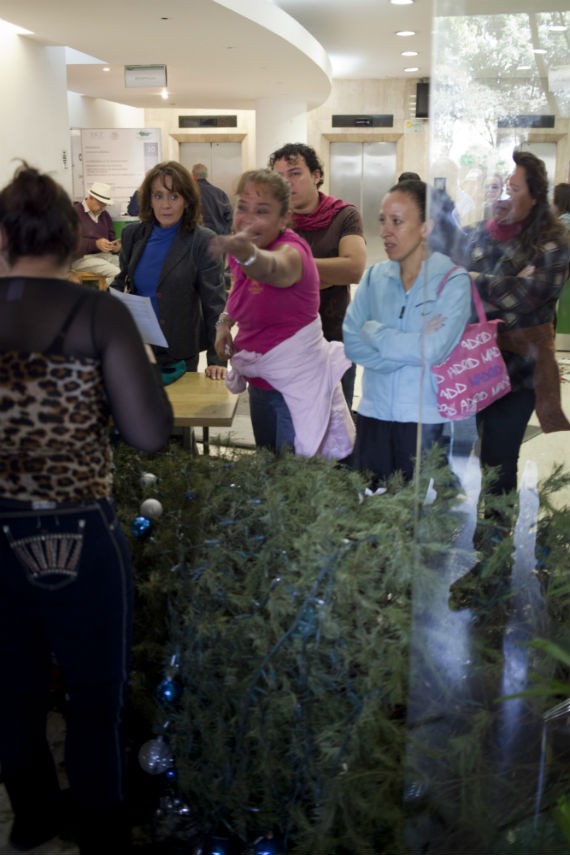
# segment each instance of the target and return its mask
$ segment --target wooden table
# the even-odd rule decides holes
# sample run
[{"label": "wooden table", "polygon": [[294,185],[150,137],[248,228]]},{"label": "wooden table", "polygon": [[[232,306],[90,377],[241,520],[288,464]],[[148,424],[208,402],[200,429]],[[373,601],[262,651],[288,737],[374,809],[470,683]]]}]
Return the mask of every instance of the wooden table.
[{"label": "wooden table", "polygon": [[191,428],[196,427],[203,427],[203,438],[204,454],[209,453],[209,427],[231,427],[237,407],[239,396],[230,392],[223,380],[213,380],[198,372],[186,372],[183,376],[165,387],[167,394],[172,405],[174,416],[174,425],[184,428],[184,447],[191,447]]}]

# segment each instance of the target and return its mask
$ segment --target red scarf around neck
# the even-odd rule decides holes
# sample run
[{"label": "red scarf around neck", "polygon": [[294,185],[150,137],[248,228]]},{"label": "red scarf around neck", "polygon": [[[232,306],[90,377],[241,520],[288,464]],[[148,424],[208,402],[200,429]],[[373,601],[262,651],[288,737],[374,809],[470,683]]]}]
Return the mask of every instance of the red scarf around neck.
[{"label": "red scarf around neck", "polygon": [[319,192],[319,203],[317,207],[313,212],[306,214],[293,213],[293,226],[295,230],[302,231],[314,231],[327,228],[338,212],[345,207],[351,204],[331,196]]},{"label": "red scarf around neck", "polygon": [[494,239],[504,243],[519,235],[523,229],[527,221],[527,219],[513,223],[499,223],[494,220],[490,220],[486,222],[486,228],[490,236]]}]

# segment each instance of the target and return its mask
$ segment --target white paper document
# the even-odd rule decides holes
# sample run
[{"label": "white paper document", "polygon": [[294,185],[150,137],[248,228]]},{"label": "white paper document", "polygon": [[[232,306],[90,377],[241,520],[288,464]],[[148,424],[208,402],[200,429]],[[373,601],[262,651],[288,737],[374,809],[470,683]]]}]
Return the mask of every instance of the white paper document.
[{"label": "white paper document", "polygon": [[160,326],[152,305],[150,298],[123,292],[110,287],[109,292],[122,301],[127,307],[131,313],[145,343],[158,346],[167,347],[169,346]]}]

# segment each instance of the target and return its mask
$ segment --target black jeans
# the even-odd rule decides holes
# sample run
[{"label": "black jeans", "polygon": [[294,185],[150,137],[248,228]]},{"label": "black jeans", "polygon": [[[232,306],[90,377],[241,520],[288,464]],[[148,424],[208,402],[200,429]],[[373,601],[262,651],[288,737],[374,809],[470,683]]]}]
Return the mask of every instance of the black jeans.
[{"label": "black jeans", "polygon": [[489,489],[490,493],[499,494],[509,492],[517,489],[517,471],[519,454],[525,431],[535,405],[535,392],[530,389],[522,389],[507,394],[477,414],[476,419],[480,449],[480,461],[483,466],[500,467],[498,481]]},{"label": "black jeans", "polygon": [[100,500],[84,506],[59,506],[56,510],[40,511],[0,501],[0,668],[4,688],[0,712],[0,762],[3,772],[16,780],[29,775],[28,781],[50,779],[50,757],[45,732],[53,654],[61,671],[68,700],[65,763],[73,797],[79,806],[97,808],[120,804],[124,797],[124,768],[122,718],[128,681],[132,625],[132,578],[126,539],[119,527],[112,502]]},{"label": "black jeans", "polygon": [[352,413],[352,407],[354,392],[356,369],[356,364],[352,363],[351,367],[346,370],[341,379],[342,389],[349,409]]},{"label": "black jeans", "polygon": [[[391,422],[357,414],[356,439],[353,455],[353,468],[360,470],[370,470],[377,479],[385,479],[397,471],[401,471],[407,481],[413,477],[418,425],[415,423]],[[434,442],[439,444],[443,431],[443,423],[422,425],[421,451],[428,450]]]}]

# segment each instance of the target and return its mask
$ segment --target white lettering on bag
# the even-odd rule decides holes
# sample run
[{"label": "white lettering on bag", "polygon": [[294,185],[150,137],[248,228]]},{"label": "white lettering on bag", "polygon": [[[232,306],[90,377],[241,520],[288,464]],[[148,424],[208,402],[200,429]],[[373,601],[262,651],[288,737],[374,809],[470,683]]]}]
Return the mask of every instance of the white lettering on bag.
[{"label": "white lettering on bag", "polygon": [[480,363],[475,357],[469,357],[468,358],[452,364],[447,367],[447,371],[448,377],[457,376],[465,371],[474,369],[478,367]]},{"label": "white lettering on bag", "polygon": [[508,390],[510,387],[510,383],[508,378],[507,378],[500,381],[497,385],[492,387],[492,395],[495,396],[505,390]]},{"label": "white lettering on bag", "polygon": [[482,331],[473,338],[465,338],[461,340],[461,347],[472,350],[490,341],[493,337],[492,333],[486,331]]},{"label": "white lettering on bag", "polygon": [[481,353],[481,358],[484,363],[488,362],[499,357],[500,357],[500,352],[499,348],[495,345],[487,350],[485,353]]},{"label": "white lettering on bag", "polygon": [[449,386],[445,388],[440,390],[440,395],[448,399],[452,399],[462,394],[467,391],[466,385],[461,383],[457,383],[453,386]]},{"label": "white lettering on bag", "polygon": [[438,402],[438,412],[442,415],[450,419],[451,419],[457,414],[457,410],[455,406],[441,402]]},{"label": "white lettering on bag", "polygon": [[477,412],[477,403],[484,402],[488,397],[488,393],[482,390],[481,390],[471,397],[462,399],[461,404],[461,408],[462,412]]}]

